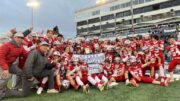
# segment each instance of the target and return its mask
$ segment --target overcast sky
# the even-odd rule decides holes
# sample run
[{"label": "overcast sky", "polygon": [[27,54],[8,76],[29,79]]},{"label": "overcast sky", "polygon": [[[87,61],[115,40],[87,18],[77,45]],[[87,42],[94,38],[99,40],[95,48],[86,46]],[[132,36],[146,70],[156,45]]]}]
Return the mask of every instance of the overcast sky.
[{"label": "overcast sky", "polygon": [[[79,9],[95,5],[96,0],[38,0],[40,3],[40,7],[35,10],[34,11],[34,30],[37,31],[41,32],[42,30],[46,30],[45,31],[49,28],[53,28],[56,25],[60,26],[59,27],[60,32],[64,34],[65,37],[73,37],[76,35],[75,22],[75,11]],[[18,31],[22,31],[30,27],[31,25],[31,9],[26,6],[28,0],[0,0],[0,33],[1,35],[5,33],[10,29],[16,27]]]}]

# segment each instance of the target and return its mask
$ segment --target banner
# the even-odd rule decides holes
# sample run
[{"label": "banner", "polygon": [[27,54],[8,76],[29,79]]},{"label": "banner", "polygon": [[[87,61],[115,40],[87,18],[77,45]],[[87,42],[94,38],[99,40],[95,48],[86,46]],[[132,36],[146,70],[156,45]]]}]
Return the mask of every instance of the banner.
[{"label": "banner", "polygon": [[101,71],[103,67],[102,66],[101,64],[88,64],[88,70],[89,74],[93,74],[103,72]]},{"label": "banner", "polygon": [[93,64],[94,63],[95,64],[104,62],[105,58],[105,54],[104,53],[100,53],[98,54],[92,54],[84,55],[80,55],[74,54],[72,58],[76,58],[84,60],[85,62],[89,64]]},{"label": "banner", "polygon": [[165,33],[174,32],[176,32],[176,29],[172,29],[168,30],[164,30]]},{"label": "banner", "polygon": [[76,58],[84,60],[87,64],[88,62],[88,68],[89,74],[98,73],[102,71],[100,71],[102,67],[101,63],[102,64],[104,62],[105,58],[105,54],[104,53],[100,53],[98,54],[91,54],[85,55],[73,54],[72,58]]}]

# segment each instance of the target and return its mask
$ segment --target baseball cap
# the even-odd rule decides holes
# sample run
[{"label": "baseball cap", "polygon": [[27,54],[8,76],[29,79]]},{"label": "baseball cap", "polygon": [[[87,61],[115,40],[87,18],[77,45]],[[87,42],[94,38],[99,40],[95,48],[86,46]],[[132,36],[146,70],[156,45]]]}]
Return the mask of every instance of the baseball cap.
[{"label": "baseball cap", "polygon": [[40,43],[40,46],[48,46],[50,45],[46,42],[44,41]]},{"label": "baseball cap", "polygon": [[20,37],[24,38],[24,36],[22,32],[18,32],[13,36],[16,37]]}]

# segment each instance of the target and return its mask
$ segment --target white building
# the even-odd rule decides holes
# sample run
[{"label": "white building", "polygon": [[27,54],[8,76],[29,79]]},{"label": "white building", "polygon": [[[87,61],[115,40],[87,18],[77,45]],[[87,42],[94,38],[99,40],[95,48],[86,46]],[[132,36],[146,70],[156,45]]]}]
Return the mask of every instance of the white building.
[{"label": "white building", "polygon": [[172,30],[177,29],[173,26],[172,27],[174,28],[169,28],[170,25],[178,25],[179,27],[180,19],[180,0],[110,0],[110,1],[106,3],[101,5],[97,5],[76,11],[75,14],[76,18],[76,22],[77,36],[89,37],[92,36],[99,36],[104,38],[107,37],[112,37],[118,35],[128,35],[133,32],[137,34],[146,33],[154,26],[159,26],[163,27],[163,30]]}]

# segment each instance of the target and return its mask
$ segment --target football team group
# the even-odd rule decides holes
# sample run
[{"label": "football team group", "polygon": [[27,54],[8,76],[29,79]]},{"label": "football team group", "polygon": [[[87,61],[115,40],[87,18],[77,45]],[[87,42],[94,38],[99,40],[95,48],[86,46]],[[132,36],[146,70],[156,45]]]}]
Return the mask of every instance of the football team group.
[{"label": "football team group", "polygon": [[[168,40],[169,45],[165,45],[164,40],[160,39],[158,35],[154,34],[143,36],[134,36],[123,38],[121,36],[117,36],[115,40],[101,40],[97,37],[90,38],[86,39],[82,37],[79,37],[75,39],[64,39],[63,35],[56,32],[50,29],[44,35],[42,34],[32,32],[32,28],[31,28],[23,32],[18,32],[14,29],[10,30],[8,34],[7,42],[4,42],[0,47],[0,99],[13,96],[22,97],[28,96],[31,88],[35,84],[37,89],[37,94],[41,94],[43,90],[48,92],[46,93],[57,93],[65,91],[67,89],[71,88],[75,90],[79,90],[87,94],[91,93],[89,87],[93,86],[101,91],[106,90],[118,85],[119,86],[119,82],[125,82],[125,85],[131,85],[135,87],[138,87],[140,83],[149,83],[167,87],[170,83],[174,81],[173,73],[179,63],[180,65],[180,42],[177,41],[176,38],[170,37]],[[99,72],[91,74],[89,71],[88,64],[81,58],[73,58],[74,54],[86,55],[91,54],[98,54],[103,53],[105,57],[104,61],[100,63]],[[167,77],[165,71],[165,56],[164,51],[171,59],[168,65],[168,72],[170,73],[170,77]],[[10,88],[7,87],[8,81],[12,78],[12,87]]]}]

